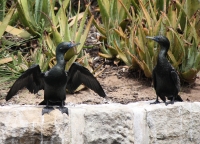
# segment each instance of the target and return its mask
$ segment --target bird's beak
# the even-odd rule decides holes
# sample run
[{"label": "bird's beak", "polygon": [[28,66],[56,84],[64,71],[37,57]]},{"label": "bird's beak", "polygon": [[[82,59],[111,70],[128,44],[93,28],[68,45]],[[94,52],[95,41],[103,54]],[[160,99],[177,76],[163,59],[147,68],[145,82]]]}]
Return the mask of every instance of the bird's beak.
[{"label": "bird's beak", "polygon": [[74,47],[80,44],[81,43],[71,43],[70,48]]},{"label": "bird's beak", "polygon": [[155,37],[147,36],[146,37],[146,38],[151,39],[157,42],[157,39]]},{"label": "bird's beak", "polygon": [[154,37],[148,36],[146,36],[146,38],[154,40]]},{"label": "bird's beak", "polygon": [[76,46],[80,44],[81,43],[72,43],[70,47],[71,48],[73,48],[75,54],[77,54],[77,51]]}]

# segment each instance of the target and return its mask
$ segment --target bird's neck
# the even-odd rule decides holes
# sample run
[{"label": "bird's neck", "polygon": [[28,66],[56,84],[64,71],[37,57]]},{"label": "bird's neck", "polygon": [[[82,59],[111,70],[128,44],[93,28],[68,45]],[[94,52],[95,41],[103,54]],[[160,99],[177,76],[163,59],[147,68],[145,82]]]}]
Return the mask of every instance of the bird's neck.
[{"label": "bird's neck", "polygon": [[57,64],[55,64],[61,68],[61,69],[65,70],[66,62],[64,58],[64,55],[60,53],[59,52],[56,56]]},{"label": "bird's neck", "polygon": [[160,45],[160,49],[159,56],[162,57],[166,57],[167,56],[167,52],[169,48],[170,47],[166,47],[162,45]]},{"label": "bird's neck", "polygon": [[162,47],[161,45],[161,49],[159,53],[158,59],[158,63],[161,62],[161,63],[166,60],[167,60],[166,55],[167,57],[167,49]]}]

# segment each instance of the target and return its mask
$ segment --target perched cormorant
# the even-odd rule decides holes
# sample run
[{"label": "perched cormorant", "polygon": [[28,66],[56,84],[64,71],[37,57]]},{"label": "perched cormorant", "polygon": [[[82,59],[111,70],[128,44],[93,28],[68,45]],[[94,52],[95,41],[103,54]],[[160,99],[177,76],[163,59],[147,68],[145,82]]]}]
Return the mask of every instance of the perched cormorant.
[{"label": "perched cormorant", "polygon": [[170,46],[170,43],[168,39],[164,36],[160,36],[150,37],[148,36],[147,38],[151,39],[159,43],[160,46],[160,50],[157,61],[157,64],[153,70],[153,71],[152,75],[154,88],[156,92],[157,97],[155,102],[154,102],[150,104],[154,104],[159,103],[158,97],[159,97],[164,101],[166,105],[168,104],[165,97],[167,97],[169,101],[170,99],[172,105],[174,102],[174,100],[179,101],[183,101],[181,97],[177,94],[180,90],[180,80],[178,75],[176,71],[170,63],[166,57],[168,51]]},{"label": "perched cormorant", "polygon": [[8,93],[6,97],[6,101],[7,101],[13,97],[18,91],[24,87],[25,87],[32,93],[37,93],[39,90],[44,89],[44,100],[38,105],[46,105],[46,107],[44,107],[42,111],[42,115],[46,113],[48,113],[53,110],[53,107],[49,107],[49,105],[59,105],[59,110],[63,113],[67,113],[68,115],[68,110],[65,106],[64,108],[66,96],[66,87],[70,92],[74,92],[79,85],[83,84],[87,86],[89,88],[93,90],[99,95],[104,98],[106,95],[100,84],[97,80],[89,71],[89,70],[79,64],[75,62],[73,63],[67,72],[65,71],[66,61],[64,60],[64,56],[65,54],[69,49],[74,47],[80,43],[74,44],[70,42],[62,42],[57,46],[56,51],[56,57],[57,63],[53,68],[48,71],[44,73],[41,72],[39,65],[34,65],[32,66],[23,73],[15,82],[12,86]]}]

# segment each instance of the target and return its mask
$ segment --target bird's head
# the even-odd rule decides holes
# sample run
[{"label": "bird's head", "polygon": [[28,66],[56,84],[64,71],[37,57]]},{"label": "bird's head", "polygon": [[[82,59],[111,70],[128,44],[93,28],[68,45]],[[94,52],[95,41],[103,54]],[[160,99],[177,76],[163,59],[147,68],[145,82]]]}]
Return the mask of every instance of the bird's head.
[{"label": "bird's head", "polygon": [[161,47],[162,48],[166,48],[168,50],[170,46],[170,43],[167,37],[160,35],[159,36],[155,36],[153,37],[147,36],[146,38],[152,39],[153,40],[157,42],[158,42]]},{"label": "bird's head", "polygon": [[56,53],[60,53],[64,54],[70,49],[80,44],[81,43],[64,42],[63,42],[59,44],[56,49]]}]

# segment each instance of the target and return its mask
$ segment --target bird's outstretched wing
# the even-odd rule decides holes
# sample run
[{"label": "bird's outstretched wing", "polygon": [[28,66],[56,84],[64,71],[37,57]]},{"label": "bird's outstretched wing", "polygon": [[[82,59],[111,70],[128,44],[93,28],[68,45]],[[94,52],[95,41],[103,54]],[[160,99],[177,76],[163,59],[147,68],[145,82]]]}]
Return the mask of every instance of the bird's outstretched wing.
[{"label": "bird's outstretched wing", "polygon": [[172,68],[171,73],[171,77],[179,93],[180,89],[180,80],[178,75],[174,68]]},{"label": "bird's outstretched wing", "polygon": [[25,87],[32,93],[37,93],[39,90],[44,89],[44,84],[43,80],[41,71],[39,65],[33,65],[23,73],[14,83],[10,89],[6,97],[6,101],[7,101],[13,97],[19,90]]},{"label": "bird's outstretched wing", "polygon": [[72,92],[77,89],[79,85],[83,84],[97,93],[99,96],[103,97],[107,96],[106,95],[103,89],[100,84],[90,71],[84,67],[77,63],[73,63],[70,68],[68,72],[67,73],[68,77],[67,84],[67,89],[71,92]]}]

